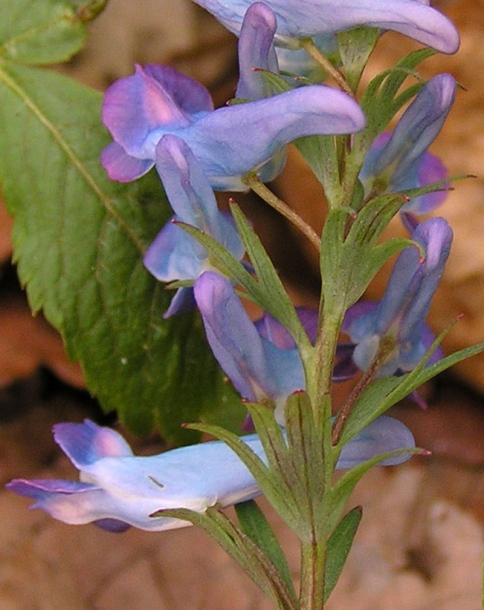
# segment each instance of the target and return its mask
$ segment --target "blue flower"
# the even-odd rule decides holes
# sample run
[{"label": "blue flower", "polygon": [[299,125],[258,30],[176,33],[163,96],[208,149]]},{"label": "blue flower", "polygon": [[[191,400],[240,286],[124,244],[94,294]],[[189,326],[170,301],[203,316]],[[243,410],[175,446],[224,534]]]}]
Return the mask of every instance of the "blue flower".
[{"label": "blue flower", "polygon": [[273,97],[243,104],[238,104],[214,110],[208,93],[202,85],[167,66],[148,65],[143,68],[138,65],[135,74],[115,82],[106,92],[103,104],[103,121],[115,140],[103,150],[101,161],[112,179],[124,182],[134,180],[148,171],[155,164],[158,144],[164,135],[173,134],[184,140],[197,158],[212,187],[219,190],[246,190],[241,177],[253,170],[257,170],[290,142],[305,135],[354,133],[364,127],[365,117],[357,103],[345,94],[329,87],[316,85],[289,91]]},{"label": "blue flower", "polygon": [[[251,4],[244,16],[239,36],[238,48],[239,66],[239,81],[235,97],[251,100],[262,99],[272,95],[272,90],[266,79],[261,76],[260,70],[279,73],[279,68],[286,72],[308,77],[315,74],[314,80],[322,80],[321,70],[303,48],[293,49],[278,47],[274,48],[274,39],[276,34],[277,24],[276,16],[269,6],[260,1]],[[323,51],[326,55],[337,57],[339,53],[336,35],[320,35],[314,41]],[[290,83],[294,86],[295,82],[292,78]]]},{"label": "blue flower", "polygon": [[[242,397],[251,402],[258,402],[268,400],[275,402],[278,406],[276,413],[279,422],[283,423],[282,412],[286,398],[295,391],[305,388],[304,372],[298,349],[285,329],[273,318],[267,314],[256,325],[251,321],[229,281],[216,273],[208,271],[202,274],[194,284],[195,299],[203,320],[208,341],[216,359]],[[314,312],[306,317],[305,326],[315,328],[318,315]]]},{"label": "blue flower", "polygon": [[[410,238],[419,245],[423,252],[423,257],[417,247],[408,247],[399,255],[391,275],[385,294],[380,302],[364,302],[358,303],[349,309],[345,317],[342,330],[349,335],[354,345],[353,360],[361,370],[368,370],[380,348],[383,337],[389,339],[393,344],[393,348],[386,356],[377,375],[381,377],[388,376],[412,370],[421,360],[433,341],[433,335],[425,323],[431,301],[442,275],[449,253],[452,240],[452,230],[444,218],[433,218],[419,224]],[[432,362],[441,357],[438,351],[433,357]]]},{"label": "blue flower", "polygon": [[[426,151],[439,133],[455,99],[456,81],[450,74],[440,74],[429,81],[420,91],[399,120],[392,134],[384,133],[375,142],[368,153],[360,173],[360,178],[365,188],[367,195],[376,189],[378,193],[403,191],[428,185],[439,180],[444,180],[447,176],[446,169],[438,159]],[[442,203],[447,193],[439,191],[420,196],[406,203],[402,208],[402,212],[409,212],[417,214],[426,214]]]},{"label": "blue flower", "polygon": [[[173,450],[157,455],[146,457],[135,456],[122,436],[113,430],[86,420],[81,424],[67,423],[57,424],[54,428],[55,439],[80,473],[80,481],[38,479],[34,480],[15,479],[6,486],[14,492],[36,500],[32,507],[42,509],[58,520],[71,524],[93,523],[109,531],[122,532],[131,526],[150,531],[159,531],[188,526],[188,522],[173,518],[149,516],[160,510],[186,508],[201,513],[216,503],[224,507],[253,498],[261,493],[257,483],[245,466],[227,445],[218,440]],[[342,451],[337,468],[349,468],[379,454],[397,449],[414,447],[414,438],[406,426],[397,420],[384,416],[377,419],[352,440]],[[263,461],[265,457],[259,437],[253,434],[241,438]],[[384,460],[381,465],[393,465],[406,461],[411,455],[404,454]]]},{"label": "blue flower", "polygon": [[273,43],[277,25],[274,13],[267,5],[261,2],[256,2],[250,6],[245,15],[242,24],[238,43],[239,79],[235,97],[250,100],[263,99],[272,95],[271,89],[256,70],[263,70],[278,73],[279,71],[277,56]]},{"label": "blue flower", "polygon": [[[164,135],[157,148],[157,170],[161,178],[166,194],[175,214],[159,233],[145,254],[144,263],[148,270],[160,281],[167,282],[178,280],[195,280],[203,271],[211,268],[208,252],[201,244],[177,225],[175,221],[180,221],[198,228],[215,239],[232,253],[239,260],[243,257],[245,250],[230,213],[219,212],[213,191],[199,164],[191,151],[184,141],[174,135]],[[193,305],[193,289],[189,287],[178,288],[165,317],[191,309]]]},{"label": "blue flower", "polygon": [[[271,8],[277,17],[277,41],[284,46],[298,46],[298,40],[323,34],[331,34],[360,26],[367,26],[399,32],[441,52],[448,53],[455,53],[459,46],[459,37],[455,28],[448,19],[428,5],[428,0],[266,0],[265,4]],[[233,33],[239,34],[244,15],[251,4],[251,0],[194,0],[200,5],[210,12]]]}]

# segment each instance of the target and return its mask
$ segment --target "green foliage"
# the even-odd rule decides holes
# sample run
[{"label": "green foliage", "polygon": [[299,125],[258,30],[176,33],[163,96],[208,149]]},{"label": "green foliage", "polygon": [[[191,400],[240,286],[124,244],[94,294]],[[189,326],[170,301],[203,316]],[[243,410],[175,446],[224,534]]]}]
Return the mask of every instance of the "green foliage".
[{"label": "green foliage", "polygon": [[324,596],[325,601],[328,599],[336,584],[343,568],[350,550],[362,516],[362,508],[356,507],[346,514],[331,535],[328,541],[327,550],[327,556],[325,577]]},{"label": "green foliage", "polygon": [[322,280],[322,293],[326,309],[344,312],[361,297],[370,282],[384,263],[392,256],[413,242],[407,239],[393,239],[378,245],[377,241],[382,232],[405,201],[400,194],[379,197],[367,202],[357,215],[350,210],[341,208],[330,211],[326,220],[323,232],[320,261]]},{"label": "green foliage", "polygon": [[243,417],[239,399],[223,379],[206,344],[202,326],[194,315],[162,319],[171,297],[143,267],[142,254],[171,213],[155,175],[125,186],[109,181],[99,162],[99,154],[109,140],[100,120],[101,95],[54,72],[23,64],[65,60],[81,47],[85,30],[77,12],[93,8],[91,2],[81,6],[79,2],[1,0],[2,15],[9,15],[0,25],[0,175],[5,201],[15,221],[13,239],[19,275],[34,311],[42,309],[50,322],[61,331],[70,357],[80,360],[90,390],[99,397],[105,411],[118,410],[121,420],[138,433],[146,433],[156,424],[170,442],[183,443],[196,439],[199,434],[181,430],[181,423],[200,419],[229,424],[235,429]]},{"label": "green foliage", "polygon": [[265,516],[254,500],[249,500],[235,505],[235,510],[240,524],[243,531],[265,554],[272,562],[285,582],[288,589],[292,593],[294,598],[296,597],[288,564],[279,542],[273,532]]},{"label": "green foliage", "polygon": [[207,509],[203,514],[187,509],[170,509],[157,512],[152,517],[162,517],[177,518],[188,521],[202,529],[216,541],[240,566],[268,597],[272,599],[279,610],[297,610],[299,606],[296,600],[292,584],[286,582],[284,575],[280,573],[272,561],[252,538],[239,528],[220,510],[218,505]]}]

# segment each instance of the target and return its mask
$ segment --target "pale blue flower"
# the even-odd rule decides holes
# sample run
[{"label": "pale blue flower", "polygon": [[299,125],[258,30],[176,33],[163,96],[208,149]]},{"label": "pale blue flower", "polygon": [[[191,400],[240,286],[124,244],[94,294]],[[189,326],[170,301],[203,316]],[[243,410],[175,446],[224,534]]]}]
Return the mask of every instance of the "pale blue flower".
[{"label": "pale blue flower", "polygon": [[[198,241],[177,225],[175,221],[180,221],[195,227],[214,238],[239,260],[243,257],[245,250],[230,213],[219,211],[213,191],[197,160],[184,141],[174,135],[164,135],[158,144],[156,166],[164,187],[166,194],[175,214],[159,233],[145,254],[144,263],[148,270],[159,280],[165,282],[172,282],[176,280],[195,280],[203,271],[211,268],[209,253]],[[191,309],[193,305],[193,289],[189,287],[178,288],[165,317]]]},{"label": "pale blue flower", "polygon": [[[380,377],[403,373],[412,370],[422,359],[433,341],[433,334],[425,323],[432,298],[439,283],[449,253],[452,240],[452,230],[444,218],[433,218],[418,224],[411,237],[423,250],[423,257],[417,246],[406,247],[396,261],[384,295],[380,302],[359,302],[348,310],[343,325],[343,331],[349,335],[354,346],[353,360],[361,370],[367,370],[372,363],[383,338],[387,337],[394,343],[392,351],[387,355],[378,372]],[[431,361],[438,359],[442,353],[436,352]]]},{"label": "pale blue flower", "polygon": [[[441,161],[427,151],[441,130],[455,99],[456,81],[450,74],[440,74],[427,82],[403,114],[392,133],[384,133],[376,140],[366,157],[360,174],[367,196],[375,188],[379,194],[385,192],[398,192],[425,186],[437,181],[444,180],[448,175]],[[445,191],[436,191],[412,199],[402,207],[402,212],[409,212],[417,214],[426,214],[442,203],[446,195]]]},{"label": "pale blue flower", "polygon": [[[79,471],[80,481],[37,479],[32,480],[16,479],[6,485],[10,490],[35,500],[32,508],[41,508],[53,517],[68,524],[80,524],[93,523],[109,531],[122,532],[131,526],[150,531],[160,531],[188,526],[189,522],[167,517],[150,517],[159,510],[183,508],[202,513],[208,508],[217,504],[223,507],[254,498],[261,493],[257,483],[246,467],[225,443],[216,441],[175,449],[158,455],[145,457],[135,456],[122,436],[113,430],[86,420],[83,424],[67,423],[57,424],[54,428],[55,440]],[[413,436],[404,424],[395,419],[383,416],[374,421],[345,446],[338,461],[337,468],[349,468],[377,455],[398,449],[415,447]],[[265,455],[258,434],[241,437],[247,446],[265,462]],[[385,459],[381,465],[395,465],[408,460],[410,453]]]},{"label": "pale blue flower", "polygon": [[[323,34],[331,34],[360,26],[366,26],[399,32],[441,52],[448,53],[455,53],[459,46],[459,36],[453,24],[443,15],[429,6],[429,0],[266,0],[265,4],[271,8],[277,17],[277,28],[276,41],[285,46],[298,46],[298,40]],[[210,12],[226,27],[235,34],[239,34],[244,15],[251,4],[251,0],[194,0],[200,5]]]}]

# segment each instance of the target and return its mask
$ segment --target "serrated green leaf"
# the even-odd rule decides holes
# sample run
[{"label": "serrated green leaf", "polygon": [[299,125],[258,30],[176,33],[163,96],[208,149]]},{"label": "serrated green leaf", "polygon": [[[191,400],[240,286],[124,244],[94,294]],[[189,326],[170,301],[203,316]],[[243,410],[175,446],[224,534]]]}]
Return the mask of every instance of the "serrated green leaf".
[{"label": "serrated green leaf", "polygon": [[360,522],[362,515],[362,508],[356,507],[346,514],[331,535],[327,544],[327,556],[325,576],[324,596],[324,600],[327,601],[337,583],[342,570],[345,564]]},{"label": "serrated green leaf", "polygon": [[20,279],[26,285],[29,301],[34,310],[43,309],[48,320],[62,332],[70,357],[80,359],[90,390],[99,397],[105,411],[117,409],[123,422],[135,431],[146,434],[156,422],[168,441],[179,443],[194,440],[198,436],[180,429],[182,422],[198,420],[206,410],[213,422],[216,404],[223,410],[227,401],[239,408],[240,403],[222,382],[222,375],[207,346],[202,325],[195,316],[178,316],[165,321],[162,316],[171,296],[143,267],[142,254],[171,213],[158,181],[153,175],[129,185],[121,185],[108,179],[99,162],[99,153],[109,139],[99,120],[101,95],[56,73],[5,62],[0,68],[0,176],[6,203],[15,220],[13,235],[15,254]]},{"label": "serrated green leaf", "polygon": [[28,64],[46,64],[66,61],[81,49],[86,35],[85,25],[78,13],[80,2],[74,2],[70,0],[34,0],[0,0],[0,58]]}]

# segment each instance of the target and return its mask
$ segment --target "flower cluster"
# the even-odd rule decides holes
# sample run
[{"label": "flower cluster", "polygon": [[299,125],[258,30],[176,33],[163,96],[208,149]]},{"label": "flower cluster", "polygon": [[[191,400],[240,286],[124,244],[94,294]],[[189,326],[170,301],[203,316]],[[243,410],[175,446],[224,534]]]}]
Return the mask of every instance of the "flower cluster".
[{"label": "flower cluster", "polygon": [[[160,282],[181,282],[165,317],[198,307],[214,357],[244,400],[270,407],[285,435],[285,406],[288,397],[309,385],[300,347],[290,331],[268,313],[254,323],[247,313],[233,277],[225,276],[210,250],[182,227],[189,225],[218,243],[229,258],[254,273],[245,259],[246,246],[230,213],[218,210],[214,190],[246,191],[248,176],[258,176],[264,183],[272,180],[284,169],[286,145],[305,136],[345,136],[345,146],[351,146],[351,136],[365,129],[367,119],[354,97],[331,86],[295,83],[276,93],[265,76],[270,73],[279,79],[279,60],[288,61],[287,51],[299,54],[309,39],[337,56],[337,33],[361,26],[399,32],[443,53],[455,53],[460,41],[453,25],[425,0],[271,0],[253,3],[248,0],[196,0],[239,37],[239,79],[235,103],[215,110],[206,88],[172,68],[158,65],[137,66],[134,74],[114,83],[104,95],[102,118],[114,141],[102,151],[101,162],[112,180],[132,182],[155,167],[174,213],[172,218],[160,231],[144,257],[145,266]],[[60,424],[55,427],[55,439],[80,473],[80,481],[14,480],[8,488],[36,500],[35,506],[68,523],[95,523],[111,531],[122,531],[131,525],[151,531],[186,526],[187,522],[151,514],[164,509],[188,508],[199,513],[214,505],[226,506],[252,498],[261,493],[258,482],[229,446],[217,440],[148,457],[136,457],[120,434],[87,421],[82,424]],[[378,303],[358,302],[347,311],[342,328],[351,341],[341,346],[342,361],[333,370],[334,379],[345,378],[378,364],[377,377],[401,375],[417,367],[434,338],[424,322],[450,250],[452,231],[444,219],[436,218],[420,222],[416,215],[430,212],[443,200],[441,191],[421,194],[404,205],[401,210],[412,241],[399,255],[383,299]],[[451,75],[441,74],[425,84],[402,115],[392,134],[381,134],[362,160],[359,176],[364,202],[385,194],[417,190],[437,182],[445,187],[446,174],[442,165],[428,150],[452,106],[457,85]],[[335,458],[336,468],[347,469],[385,453],[414,447],[413,435],[400,421],[382,415],[350,439]],[[316,344],[321,321],[316,311],[298,307],[293,316],[305,332],[308,346]],[[259,435],[243,435],[242,440],[264,463],[268,463]],[[398,464],[409,458],[405,452],[381,460],[384,465]],[[298,64],[302,59],[294,54],[290,60]]]}]

